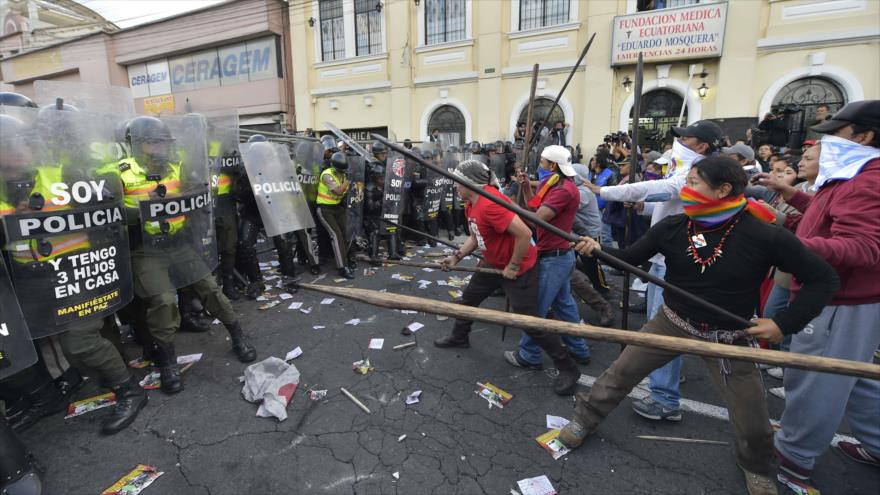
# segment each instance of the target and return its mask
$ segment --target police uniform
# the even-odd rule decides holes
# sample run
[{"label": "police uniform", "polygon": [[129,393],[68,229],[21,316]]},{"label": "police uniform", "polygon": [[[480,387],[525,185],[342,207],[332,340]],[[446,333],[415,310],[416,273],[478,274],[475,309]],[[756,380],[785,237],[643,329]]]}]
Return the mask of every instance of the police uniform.
[{"label": "police uniform", "polygon": [[[352,271],[354,262],[350,257],[351,240],[347,226],[347,211],[344,203],[349,187],[345,172],[348,165],[347,159],[343,153],[337,152],[331,156],[331,165],[322,171],[318,183],[318,189],[316,202],[317,206],[316,216],[329,234],[335,260],[341,276],[350,279],[354,278]],[[337,191],[340,187],[343,191]]]},{"label": "police uniform", "polygon": [[220,265],[219,270],[223,285],[223,292],[229,299],[237,300],[239,296],[234,287],[235,272],[236,247],[238,243],[238,213],[232,193],[237,174],[234,171],[240,160],[235,150],[224,150],[222,141],[212,140],[208,146],[208,157],[214,164],[212,182],[215,200],[215,228]]}]

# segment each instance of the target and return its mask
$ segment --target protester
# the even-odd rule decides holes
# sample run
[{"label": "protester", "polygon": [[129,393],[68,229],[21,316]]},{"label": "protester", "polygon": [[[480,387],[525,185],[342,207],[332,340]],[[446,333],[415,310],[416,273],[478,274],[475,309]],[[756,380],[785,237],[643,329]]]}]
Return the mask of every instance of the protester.
[{"label": "protester", "polygon": [[[804,286],[790,306],[771,319],[757,319],[752,327],[733,331],[737,324],[674,293],[665,294],[663,308],[642,327],[642,332],[738,345],[755,345],[754,338],[780,342],[784,335],[799,332],[809,320],[818,314],[838,287],[838,280],[830,266],[800,243],[790,232],[767,223],[773,221],[773,215],[758,203],[746,201],[743,194],[747,179],[741,166],[728,157],[710,157],[694,163],[687,174],[687,184],[680,192],[685,214],[669,216],[653,226],[641,240],[626,250],[611,250],[610,254],[634,265],[642,263],[657,253],[663,253],[668,268],[667,281],[745,319],[752,317],[752,298],[770,266],[777,266],[794,274]],[[752,363],[722,359],[704,358],[716,387],[727,405],[736,440],[737,463],[744,473],[747,488],[751,495],[776,493],[772,435],[759,369]],[[560,433],[559,439],[570,448],[578,448],[617,405],[644,376],[676,357],[676,352],[628,345],[615,362],[598,378],[589,394],[577,393],[574,417]],[[590,238],[583,238],[576,247],[580,253],[590,254],[602,246]]]},{"label": "protester", "polygon": [[[512,312],[529,315],[539,315],[539,271],[536,267],[538,251],[531,243],[531,231],[519,217],[506,209],[462,186],[457,184],[458,193],[470,205],[466,210],[471,234],[458,251],[443,260],[443,266],[450,268],[479,248],[487,265],[504,271],[502,275],[475,273],[462,293],[461,304],[477,307],[497,289],[502,288],[509,300]],[[559,372],[553,386],[554,392],[560,395],[571,395],[574,391],[580,374],[576,364],[566,350],[558,336],[535,330],[523,330],[539,348],[544,350],[553,360]],[[493,177],[487,166],[475,160],[465,160],[454,169],[457,176],[500,198],[508,199],[492,185]],[[442,348],[466,348],[470,346],[468,337],[473,322],[464,320],[456,320],[451,334],[436,340],[433,345]]]},{"label": "protester", "polygon": [[760,166],[763,172],[770,172],[770,159],[774,152],[773,147],[769,144],[761,144],[757,149],[757,162]]},{"label": "protester", "polygon": [[[811,196],[769,175],[761,176],[762,183],[778,191],[787,203],[804,213],[797,228],[797,235],[806,246],[830,263],[841,278],[841,288],[817,317],[805,325],[806,329],[792,338],[791,351],[801,353],[871,363],[880,342],[880,283],[880,225],[877,213],[880,209],[880,99],[852,102],[812,129],[823,134],[819,159],[819,172],[815,182],[816,194]],[[880,381],[787,368],[784,378],[786,406],[775,441],[781,469],[790,475],[802,480],[810,478],[817,459],[827,448],[844,417],[858,442],[839,441],[836,448],[855,461],[880,467]],[[791,291],[799,299],[808,288],[800,274],[796,272]]]},{"label": "protester", "polygon": [[[579,205],[572,231],[580,236],[588,236],[598,240],[601,236],[602,222],[599,210],[597,197],[586,185],[589,181],[589,169],[581,163],[571,164],[577,174],[575,179],[580,197]],[[611,290],[606,280],[604,272],[593,257],[580,257],[583,272],[588,277],[593,288],[603,300],[607,299]],[[611,313],[610,304],[607,311],[603,308],[600,312],[603,324],[610,324]]]},{"label": "protester", "polygon": [[744,144],[736,144],[730,147],[722,147],[721,152],[725,155],[735,159],[741,164],[747,175],[750,179],[754,175],[762,171],[761,167],[755,163],[755,154],[753,149]]}]

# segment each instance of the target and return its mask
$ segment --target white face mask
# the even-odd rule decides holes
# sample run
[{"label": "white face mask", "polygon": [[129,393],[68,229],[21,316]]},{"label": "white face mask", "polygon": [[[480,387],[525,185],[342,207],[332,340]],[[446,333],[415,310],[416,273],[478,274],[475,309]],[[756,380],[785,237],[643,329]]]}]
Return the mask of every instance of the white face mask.
[{"label": "white face mask", "polygon": [[673,149],[672,158],[669,165],[667,167],[666,177],[671,177],[678,171],[688,171],[694,162],[703,157],[703,156],[687,147],[678,140],[673,142]]},{"label": "white face mask", "polygon": [[880,149],[862,145],[846,139],[830,135],[826,135],[822,137],[819,161],[819,172],[814,186],[817,190],[830,180],[849,180],[859,173],[864,165],[869,161],[880,157]]}]

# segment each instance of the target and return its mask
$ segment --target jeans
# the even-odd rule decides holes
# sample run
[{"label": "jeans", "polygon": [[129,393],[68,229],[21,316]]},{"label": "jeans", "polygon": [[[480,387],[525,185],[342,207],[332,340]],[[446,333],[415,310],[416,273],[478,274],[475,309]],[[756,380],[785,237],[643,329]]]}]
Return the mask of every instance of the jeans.
[{"label": "jeans", "polygon": [[[573,250],[564,255],[543,258],[539,258],[537,268],[539,272],[537,304],[537,317],[545,317],[552,306],[556,320],[577,323],[581,321],[576,303],[571,293],[570,278],[575,266],[575,254]],[[520,342],[519,356],[528,363],[537,364],[541,363],[541,349],[528,334],[523,333]],[[590,356],[590,351],[585,339],[578,337],[562,336],[562,340],[571,352],[577,356],[585,358]]]},{"label": "jeans", "polygon": [[[764,306],[763,318],[771,318],[784,309],[788,307],[788,303],[790,296],[790,291],[775,284],[772,289]],[[788,351],[790,347],[792,336],[787,334],[779,346],[781,351]]]},{"label": "jeans", "polygon": [[606,223],[602,222],[601,231],[600,244],[604,247],[616,247],[616,243],[613,237],[611,225]]},{"label": "jeans", "polygon": [[[680,395],[679,383],[682,364],[682,356],[676,356],[663,366],[653,371],[650,375],[650,382],[651,398],[665,408],[674,409],[679,409]],[[663,289],[652,283],[648,283],[646,298],[647,298],[647,316],[650,321],[656,315],[663,303]],[[666,268],[665,261],[658,261],[652,263],[649,273],[659,278],[665,279]]]}]

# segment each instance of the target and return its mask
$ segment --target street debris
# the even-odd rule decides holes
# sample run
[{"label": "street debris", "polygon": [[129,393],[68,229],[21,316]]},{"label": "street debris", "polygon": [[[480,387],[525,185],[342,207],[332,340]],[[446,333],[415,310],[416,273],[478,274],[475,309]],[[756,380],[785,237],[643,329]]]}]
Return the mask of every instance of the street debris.
[{"label": "street debris", "polygon": [[289,361],[298,357],[302,355],[303,353],[302,349],[299,346],[294,349],[288,352],[284,360]]},{"label": "street debris", "polygon": [[315,330],[325,329],[326,327],[322,325],[314,325],[313,328]]},{"label": "street debris", "polygon": [[286,409],[300,381],[300,373],[296,367],[276,357],[269,357],[264,360],[246,367],[244,375],[245,379],[242,394],[246,401],[260,404],[256,414],[259,417],[276,417],[280,422],[288,418]]},{"label": "street debris", "polygon": [[399,472],[396,472],[392,473],[392,475],[395,479],[399,479],[400,477],[400,476]]},{"label": "street debris", "polygon": [[370,340],[370,342],[368,348],[371,349],[381,350],[383,348],[384,344],[384,339],[382,338],[374,338]]},{"label": "street debris", "polygon": [[522,495],[554,495],[558,494],[545,474],[537,477],[524,479],[517,482],[517,484]]},{"label": "street debris", "polygon": [[565,427],[569,422],[569,420],[558,416],[546,415],[546,424],[547,428],[552,429],[561,429]]},{"label": "street debris", "polygon": [[729,445],[729,443],[725,441],[706,440],[700,439],[695,439],[676,437],[655,436],[647,435],[638,435],[637,438],[648,440],[666,441],[670,442],[685,443],[697,444],[720,445]]},{"label": "street debris", "polygon": [[402,442],[402,441],[408,437],[406,436],[408,435],[404,434],[399,437],[398,438],[398,443]]},{"label": "street debris", "polygon": [[361,321],[360,319],[356,318],[355,318],[345,322],[345,325],[357,326]]},{"label": "street debris", "polygon": [[368,358],[363,360],[357,361],[352,364],[353,371],[359,374],[365,375],[371,371],[375,369],[370,362]]},{"label": "street debris", "polygon": [[453,300],[457,300],[462,298],[463,294],[462,291],[458,290],[453,290],[455,291],[448,291],[448,293]]},{"label": "street debris", "polygon": [[496,407],[503,408],[508,403],[509,403],[513,396],[509,393],[500,389],[488,382],[484,384],[477,382],[479,389],[475,391],[475,393],[489,402],[490,409],[494,404]]},{"label": "street debris", "polygon": [[535,439],[542,447],[550,453],[554,460],[556,460],[570,452],[570,449],[558,439],[560,433],[560,429],[553,429],[539,436]]},{"label": "street debris", "polygon": [[332,304],[335,300],[335,298],[326,298],[322,300],[320,304],[323,305],[328,305]]},{"label": "street debris", "polygon": [[272,301],[262,305],[258,307],[258,310],[267,310],[279,305],[282,302],[277,300],[276,301]]},{"label": "street debris", "polygon": [[420,402],[420,397],[422,393],[422,391],[420,390],[416,390],[407,396],[405,400],[405,404],[408,405],[416,404],[416,403]]},{"label": "street debris", "polygon": [[312,310],[312,307],[307,307],[309,308],[300,308],[300,312],[301,312],[304,314],[310,314]]},{"label": "street debris", "polygon": [[415,332],[422,328],[424,328],[424,325],[418,322],[414,322],[405,327],[408,328],[411,332]]},{"label": "street debris", "polygon": [[309,399],[314,401],[323,399],[325,398],[327,394],[327,390],[310,390],[309,393]]},{"label": "street debris", "polygon": [[114,392],[109,392],[104,394],[103,394],[78,401],[69,404],[65,419],[74,417],[103,408],[111,406],[116,404],[116,398]]},{"label": "street debris", "polygon": [[302,308],[303,302],[292,302],[288,307],[288,309],[295,310]]},{"label": "street debris", "polygon": [[101,492],[101,495],[136,495],[140,493],[159,477],[165,473],[158,471],[156,467],[140,464],[130,472],[120,479],[110,487]]},{"label": "street debris", "polygon": [[411,281],[416,277],[409,275],[403,275],[399,273],[394,273],[396,274],[391,275],[391,279],[403,281]]},{"label": "street debris", "polygon": [[393,350],[399,350],[414,346],[416,345],[416,341],[413,341],[402,344],[393,347]]},{"label": "street debris", "polygon": [[[146,390],[156,390],[161,388],[161,384],[160,373],[157,371],[153,371],[140,380],[139,385]],[[180,369],[180,373],[182,374],[190,369],[195,363],[201,359],[202,354],[194,354],[192,355],[178,356],[177,363],[182,366]]]},{"label": "street debris", "polygon": [[371,413],[370,409],[359,400],[352,394],[344,388],[341,387],[340,389],[344,395],[345,395],[354,403],[368,414],[372,414]]},{"label": "street debris", "polygon": [[292,297],[294,296],[288,293],[280,293],[279,296],[281,300],[286,300],[294,298]]}]

